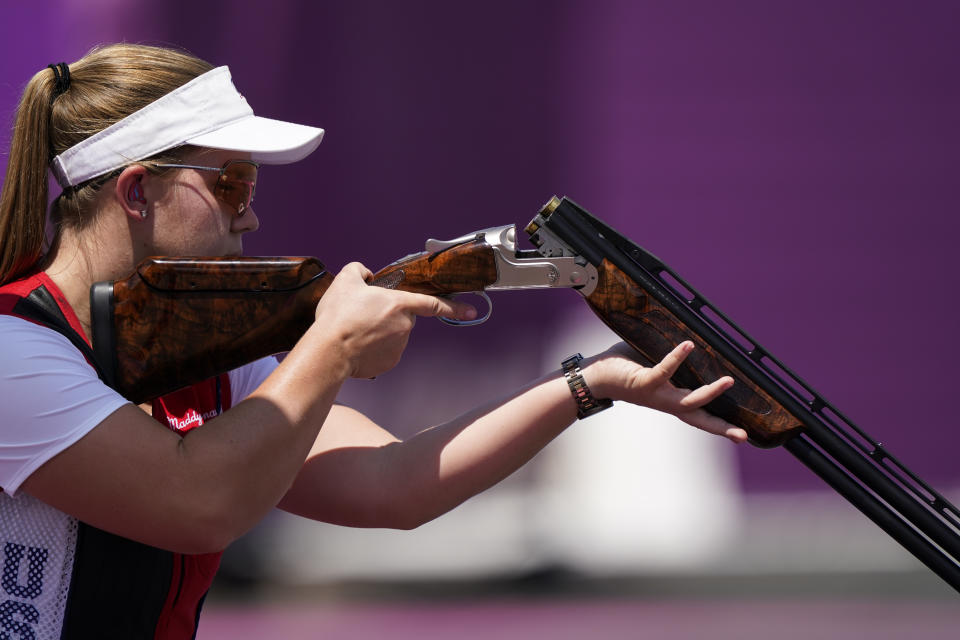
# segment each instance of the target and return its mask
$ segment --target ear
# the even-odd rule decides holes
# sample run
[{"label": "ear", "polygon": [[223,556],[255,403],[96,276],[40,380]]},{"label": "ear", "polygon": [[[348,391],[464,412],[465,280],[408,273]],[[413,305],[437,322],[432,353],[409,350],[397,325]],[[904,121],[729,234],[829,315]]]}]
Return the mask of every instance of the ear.
[{"label": "ear", "polygon": [[117,179],[114,195],[117,201],[128,216],[141,220],[146,217],[146,213],[149,203],[146,198],[144,184],[144,178],[149,176],[147,169],[141,165],[131,165],[123,170]]}]

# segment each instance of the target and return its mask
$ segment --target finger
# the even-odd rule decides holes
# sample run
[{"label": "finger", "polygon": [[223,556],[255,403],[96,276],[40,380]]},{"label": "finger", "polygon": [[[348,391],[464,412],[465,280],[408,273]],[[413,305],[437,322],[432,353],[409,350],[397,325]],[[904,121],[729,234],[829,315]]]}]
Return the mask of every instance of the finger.
[{"label": "finger", "polygon": [[477,318],[478,314],[477,308],[469,303],[456,300],[441,300],[449,306],[451,313],[442,312],[438,314],[441,317],[454,320],[465,321],[473,320]]},{"label": "finger", "polygon": [[372,277],[373,273],[361,263],[357,262],[350,262],[342,268],[340,273],[344,273],[358,277],[363,280],[366,281]]},{"label": "finger", "polygon": [[735,443],[740,443],[746,441],[748,437],[747,432],[743,429],[731,424],[720,418],[709,413],[702,409],[679,415],[680,419],[688,424],[711,434],[723,436]]},{"label": "finger", "polygon": [[608,348],[601,356],[608,355],[620,356],[626,359],[640,364],[648,368],[654,367],[656,363],[648,358],[626,342],[619,342]]},{"label": "finger", "polygon": [[477,311],[471,304],[451,299],[409,292],[397,292],[405,297],[403,304],[408,311],[416,315],[426,317],[435,317],[439,316],[459,320],[471,320],[477,318]]},{"label": "finger", "polygon": [[678,345],[651,369],[656,377],[666,380],[671,378],[676,372],[680,365],[694,348],[694,344],[690,341],[685,341]]},{"label": "finger", "polygon": [[702,386],[686,394],[681,401],[682,406],[693,409],[701,406],[707,404],[717,398],[733,386],[734,382],[733,378],[729,376],[725,376],[709,384]]}]

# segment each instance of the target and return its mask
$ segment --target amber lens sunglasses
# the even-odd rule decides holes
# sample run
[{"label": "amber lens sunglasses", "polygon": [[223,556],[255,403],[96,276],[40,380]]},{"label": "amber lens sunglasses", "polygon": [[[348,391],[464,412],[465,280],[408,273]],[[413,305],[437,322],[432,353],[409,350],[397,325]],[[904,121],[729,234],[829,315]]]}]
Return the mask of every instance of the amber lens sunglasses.
[{"label": "amber lens sunglasses", "polygon": [[162,164],[154,165],[160,168],[178,168],[211,171],[215,171],[219,174],[214,190],[215,197],[224,202],[234,209],[238,217],[242,217],[253,201],[258,173],[259,163],[248,160],[229,160],[221,168],[182,164]]}]

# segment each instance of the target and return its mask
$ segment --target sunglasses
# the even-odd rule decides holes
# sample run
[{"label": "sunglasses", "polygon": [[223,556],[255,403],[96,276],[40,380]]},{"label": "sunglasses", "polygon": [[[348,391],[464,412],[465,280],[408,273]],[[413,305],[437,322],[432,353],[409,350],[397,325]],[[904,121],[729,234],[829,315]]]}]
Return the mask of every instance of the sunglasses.
[{"label": "sunglasses", "polygon": [[215,171],[219,174],[214,190],[215,197],[224,202],[236,211],[238,217],[242,217],[253,201],[258,173],[259,163],[248,160],[229,160],[221,168],[182,164],[159,164],[154,166],[161,168],[178,168],[211,171]]}]

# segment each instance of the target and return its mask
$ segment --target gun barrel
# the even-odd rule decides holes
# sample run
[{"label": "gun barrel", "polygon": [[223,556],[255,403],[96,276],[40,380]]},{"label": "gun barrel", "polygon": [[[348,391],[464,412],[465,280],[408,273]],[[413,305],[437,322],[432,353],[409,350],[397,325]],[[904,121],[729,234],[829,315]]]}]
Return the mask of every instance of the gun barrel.
[{"label": "gun barrel", "polygon": [[527,228],[535,244],[549,241],[536,236],[551,234],[550,242],[563,242],[603,267],[599,293],[589,297],[588,302],[614,330],[651,359],[661,357],[666,348],[685,338],[704,346],[688,371],[681,370],[678,384],[708,382],[725,373],[733,373],[739,385],[721,397],[725,404],[712,403],[706,408],[747,430],[754,445],[771,446],[780,444],[954,588],[960,591],[960,510],[922,480],[767,351],[658,258],[628,240],[566,198],[551,200]]}]

